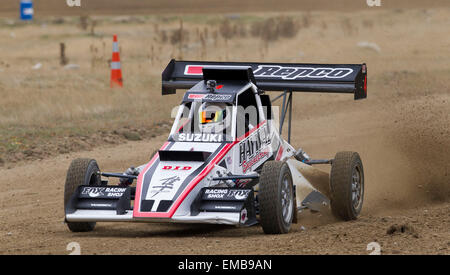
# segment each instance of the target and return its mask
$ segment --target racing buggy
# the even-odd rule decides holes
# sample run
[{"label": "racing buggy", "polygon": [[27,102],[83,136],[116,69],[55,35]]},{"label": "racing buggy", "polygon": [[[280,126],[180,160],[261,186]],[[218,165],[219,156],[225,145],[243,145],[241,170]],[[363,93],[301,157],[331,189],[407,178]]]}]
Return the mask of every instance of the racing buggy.
[{"label": "racing buggy", "polygon": [[[334,215],[343,220],[357,219],[363,205],[364,187],[364,175],[362,162],[358,153],[349,151],[339,152],[331,159],[312,159],[300,148],[295,148],[290,144],[292,119],[291,120],[293,92],[353,93],[355,100],[367,98],[367,69],[365,64],[294,64],[180,61],[172,60],[162,74],[162,95],[175,94],[178,89],[187,89],[176,115],[173,126],[167,140],[147,163],[136,168],[131,167],[124,173],[113,173],[101,172],[96,161],[92,159],[74,159],[68,168],[64,195],[65,221],[71,231],[79,232],[93,230],[97,222],[158,222],[226,224],[244,226],[260,224],[266,234],[289,233],[292,223],[296,223],[298,212],[308,208],[313,211],[330,208]],[[331,164],[330,174],[316,168],[316,164]],[[288,130],[287,141],[280,136],[287,116]],[[119,177],[119,185],[108,185],[109,177]],[[281,111],[271,104],[276,100],[282,100]],[[280,92],[272,100],[266,92]]]}]

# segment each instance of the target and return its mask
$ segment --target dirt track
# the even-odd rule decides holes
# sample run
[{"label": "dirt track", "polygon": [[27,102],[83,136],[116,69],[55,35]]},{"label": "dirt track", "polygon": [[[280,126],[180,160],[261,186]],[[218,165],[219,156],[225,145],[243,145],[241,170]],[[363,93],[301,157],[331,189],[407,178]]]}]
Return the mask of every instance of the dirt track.
[{"label": "dirt track", "polygon": [[[79,242],[84,254],[204,254],[208,253],[229,254],[264,254],[268,253],[293,254],[305,253],[318,254],[368,254],[367,244],[374,241],[381,245],[382,253],[391,254],[407,253],[422,254],[450,254],[450,205],[448,201],[448,176],[445,165],[435,166],[436,171],[426,175],[414,174],[410,167],[418,160],[412,151],[412,156],[404,153],[391,137],[394,121],[402,119],[395,111],[387,114],[378,111],[386,109],[373,103],[356,103],[346,99],[332,108],[344,108],[338,105],[353,105],[354,110],[316,118],[309,117],[304,120],[297,120],[296,124],[303,124],[306,131],[331,120],[337,123],[333,126],[307,135],[297,129],[295,135],[305,137],[304,147],[318,156],[329,156],[328,152],[351,148],[361,153],[365,165],[367,190],[364,210],[359,220],[345,223],[337,221],[326,212],[319,214],[301,213],[300,223],[294,226],[291,234],[276,236],[264,235],[260,227],[238,228],[224,226],[144,224],[99,224],[95,232],[82,234],[70,233],[62,222],[63,218],[62,198],[65,173],[71,159],[82,156],[96,158],[104,170],[119,171],[131,164],[142,164],[165,138],[160,137],[150,141],[133,142],[115,147],[107,147],[88,152],[74,153],[1,171],[2,175],[0,186],[0,217],[8,222],[0,224],[0,253],[35,254],[66,254],[66,245],[73,241]],[[409,141],[404,139],[403,130],[398,133],[399,137],[409,149],[416,147],[416,132]],[[431,144],[421,144],[422,148],[434,153],[434,157],[439,157],[439,148],[432,144],[439,144],[440,139]],[[437,110],[450,100],[448,95],[433,102],[433,110]],[[388,229],[393,225],[404,226],[405,231],[387,235]],[[387,116],[394,117],[393,121],[387,123]],[[413,104],[409,101],[399,107],[404,107]],[[434,182],[426,182],[433,176]]]},{"label": "dirt track", "polygon": [[[293,226],[292,233],[279,236],[264,235],[260,227],[238,228],[225,226],[100,223],[93,233],[70,233],[63,223],[63,186],[66,170],[74,157],[91,157],[97,159],[104,171],[122,171],[128,167],[146,162],[151,154],[164,140],[164,136],[147,141],[130,142],[119,146],[103,146],[92,151],[66,154],[40,161],[24,163],[10,169],[0,167],[0,254],[67,254],[66,245],[74,241],[80,243],[82,254],[315,254],[368,254],[367,245],[371,242],[379,242],[383,254],[450,254],[450,126],[449,55],[448,20],[449,9],[431,13],[415,11],[415,20],[422,20],[417,29],[411,30],[405,25],[405,32],[387,31],[390,18],[385,17],[385,30],[375,29],[373,35],[382,47],[382,55],[368,49],[355,55],[339,56],[342,60],[359,55],[369,63],[369,96],[367,100],[354,102],[350,95],[295,95],[293,145],[303,147],[313,158],[332,157],[335,152],[341,150],[357,150],[362,158],[366,175],[366,197],[361,219],[346,223],[337,221],[326,212],[318,214],[301,213],[299,223]],[[306,43],[301,47],[316,59],[312,52],[328,57],[339,54],[319,47],[312,43]],[[357,42],[351,38],[334,42],[339,48],[349,48]],[[395,224],[399,226],[399,232],[387,233]],[[413,1],[418,5],[423,1]]]},{"label": "dirt track", "polygon": [[[299,224],[293,226],[292,233],[280,236],[265,236],[259,226],[250,228],[237,228],[225,226],[144,224],[100,223],[94,233],[70,233],[62,222],[63,216],[62,201],[65,170],[73,157],[88,156],[97,158],[102,165],[110,170],[119,170],[131,163],[141,163],[163,139],[159,138],[151,142],[137,142],[90,152],[65,155],[57,158],[2,171],[1,194],[1,212],[2,220],[7,217],[7,222],[0,225],[0,253],[15,254],[65,254],[70,252],[65,250],[68,243],[75,241],[80,243],[83,254],[208,254],[212,252],[222,254],[264,254],[268,253],[293,254],[305,253],[320,254],[364,254],[369,253],[366,249],[368,243],[375,241],[381,245],[382,253],[396,254],[413,253],[450,254],[450,234],[448,230],[450,223],[450,203],[412,205],[393,208],[379,199],[373,198],[375,181],[369,175],[367,203],[361,219],[354,222],[339,222],[326,213],[319,214],[301,213]],[[393,225],[404,225],[414,227],[413,232],[397,233],[390,235],[385,232]],[[369,160],[365,165],[368,172],[372,167]],[[19,181],[21,187],[12,189]],[[301,230],[301,226],[306,227],[305,231]],[[145,147],[143,155],[141,149]]]}]

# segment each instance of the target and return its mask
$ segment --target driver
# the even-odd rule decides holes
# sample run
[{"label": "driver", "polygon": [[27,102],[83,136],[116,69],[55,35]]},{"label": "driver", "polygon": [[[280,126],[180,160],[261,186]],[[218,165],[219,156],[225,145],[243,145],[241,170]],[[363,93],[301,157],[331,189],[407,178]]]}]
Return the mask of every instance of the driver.
[{"label": "driver", "polygon": [[218,133],[224,133],[227,128],[228,130],[231,124],[231,119],[227,112],[227,104],[223,103],[219,103],[203,102],[199,109],[199,113],[198,126],[201,133],[213,134]]}]

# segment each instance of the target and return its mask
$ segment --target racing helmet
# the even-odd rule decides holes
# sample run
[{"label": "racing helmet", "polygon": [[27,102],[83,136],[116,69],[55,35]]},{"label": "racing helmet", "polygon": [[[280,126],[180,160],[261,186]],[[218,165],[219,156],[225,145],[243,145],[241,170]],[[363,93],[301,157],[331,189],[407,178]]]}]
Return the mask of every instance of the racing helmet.
[{"label": "racing helmet", "polygon": [[203,102],[199,109],[199,130],[204,133],[221,133],[231,125],[231,118],[227,116],[227,104],[223,103],[219,103]]}]

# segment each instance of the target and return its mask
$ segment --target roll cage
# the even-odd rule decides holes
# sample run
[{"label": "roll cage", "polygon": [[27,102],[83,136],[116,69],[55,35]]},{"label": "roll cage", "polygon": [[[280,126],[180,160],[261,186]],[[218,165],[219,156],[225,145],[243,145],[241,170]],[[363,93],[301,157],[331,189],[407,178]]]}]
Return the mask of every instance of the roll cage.
[{"label": "roll cage", "polygon": [[[282,104],[279,132],[281,136],[286,116],[288,116],[288,143],[290,143],[292,118],[292,100],[293,92],[353,93],[355,100],[367,98],[367,67],[365,63],[361,64],[308,64],[274,63],[232,62],[176,61],[172,59],[162,74],[162,95],[175,94],[177,89],[189,89],[182,102],[199,100],[214,101],[225,101],[233,104],[233,121],[232,140],[236,139],[236,117],[240,112],[235,111],[239,103],[239,97],[245,90],[242,86],[251,85],[256,102],[258,118],[273,118],[271,104],[281,98]],[[264,95],[264,91],[279,91],[283,92],[271,101],[268,95]],[[217,83],[216,89],[211,90],[208,86],[211,80]],[[241,102],[250,99],[241,97]],[[174,134],[174,129],[170,132]]]},{"label": "roll cage", "polygon": [[[230,142],[236,141],[240,137],[244,136],[254,127],[267,120],[267,114],[271,115],[271,110],[267,111],[267,108],[271,108],[271,106],[264,105],[260,97],[258,88],[252,83],[247,83],[238,90],[233,98],[234,100],[231,102],[227,100],[219,100],[214,102],[221,103],[227,103],[229,109],[227,119],[231,119],[231,126],[225,134],[223,141]],[[189,95],[197,95],[195,91],[190,90],[186,95],[179,107],[169,136],[169,140],[176,141],[176,137],[177,133],[185,132],[190,134],[194,133],[203,134],[196,127],[198,120],[198,109],[200,104],[204,102],[201,98],[197,99],[189,98]],[[227,86],[226,81],[222,86]],[[244,117],[248,114],[248,118]]]}]

